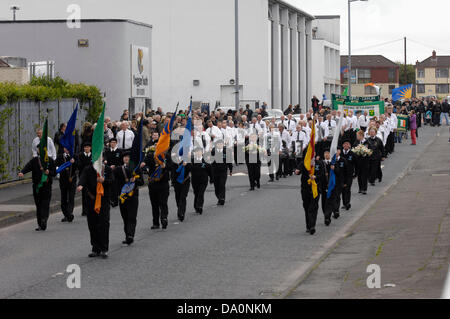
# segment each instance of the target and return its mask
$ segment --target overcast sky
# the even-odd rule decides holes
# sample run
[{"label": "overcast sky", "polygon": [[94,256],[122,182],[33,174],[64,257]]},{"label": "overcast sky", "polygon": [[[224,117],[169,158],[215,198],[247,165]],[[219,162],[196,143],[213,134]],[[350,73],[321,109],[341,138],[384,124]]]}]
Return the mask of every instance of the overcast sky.
[{"label": "overcast sky", "polygon": [[[411,40],[407,42],[408,48],[408,63],[413,63],[417,60],[421,61],[430,56],[433,49],[437,51],[438,55],[450,55],[450,0],[370,0],[366,2],[352,2],[352,54],[381,54],[394,61],[404,61],[403,40],[405,36]],[[82,18],[126,18],[144,22],[151,23],[151,21],[146,21],[145,12],[142,8],[143,0],[132,0],[124,1],[110,0],[106,1],[98,0],[0,0],[0,19],[11,19],[10,5],[17,4],[22,8],[18,13],[18,19],[63,19],[67,17],[66,8],[69,3],[79,3],[82,8]],[[341,15],[341,54],[348,54],[348,25],[347,0],[284,0],[313,15]],[[376,47],[371,46],[396,40],[400,40],[393,43]],[[140,3],[140,10],[136,10],[136,2]],[[112,3],[120,3],[120,7]]]}]

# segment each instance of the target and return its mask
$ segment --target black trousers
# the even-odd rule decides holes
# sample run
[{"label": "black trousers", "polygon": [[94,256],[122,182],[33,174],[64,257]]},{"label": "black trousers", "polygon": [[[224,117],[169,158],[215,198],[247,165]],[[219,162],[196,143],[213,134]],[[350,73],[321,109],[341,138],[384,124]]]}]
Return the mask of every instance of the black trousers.
[{"label": "black trousers", "polygon": [[137,223],[137,218],[139,202],[139,193],[135,192],[132,197],[126,199],[124,203],[119,203],[120,212],[123,220],[125,237],[128,238],[134,238],[135,234],[135,231]]},{"label": "black trousers", "polygon": [[169,185],[166,187],[152,187],[152,185],[149,185],[149,195],[152,207],[153,225],[155,226],[159,226],[161,220],[161,223],[167,225],[168,221],[168,204],[167,204],[170,191]]},{"label": "black trousers", "polygon": [[291,156],[288,161],[288,170],[287,174],[292,175],[294,170],[295,170],[296,166],[296,162],[295,158],[291,158]]},{"label": "black trousers", "polygon": [[[278,169],[279,169],[276,164],[276,161],[271,161],[273,160],[269,161],[267,165],[268,165],[269,175],[269,176],[272,181],[275,177],[275,173],[278,177]],[[279,164],[279,161],[278,162]]]},{"label": "black trousers", "polygon": [[351,189],[353,181],[353,178],[351,178],[348,183],[347,186],[342,188],[342,198],[343,206],[345,206],[350,205],[351,199]]},{"label": "black trousers", "polygon": [[227,172],[219,172],[214,175],[213,180],[215,190],[215,194],[218,200],[221,201],[225,201],[226,193]]},{"label": "black trousers", "polygon": [[313,199],[313,194],[311,189],[305,189],[301,188],[301,193],[305,215],[306,226],[307,230],[315,229],[317,218],[318,210],[318,206],[320,198],[320,193],[317,198]]},{"label": "black trousers", "polygon": [[61,208],[63,215],[67,218],[71,216],[73,216],[74,205],[74,201],[76,189],[76,180],[71,181],[73,182],[66,185],[61,185],[60,183],[61,199]]},{"label": "black trousers", "polygon": [[111,193],[111,206],[113,207],[117,207],[119,204],[119,197],[121,193],[121,190],[117,184],[118,183],[113,183]]},{"label": "black trousers", "polygon": [[196,181],[192,178],[192,186],[194,194],[194,208],[196,211],[200,209],[203,209],[204,201],[204,195],[208,185],[208,181],[204,182]]},{"label": "black trousers", "polygon": [[96,213],[94,208],[95,206],[95,199],[93,200],[89,199],[88,208],[87,218],[88,226],[90,234],[90,238],[92,247],[92,252],[96,253],[105,252],[109,251],[109,240],[110,218],[110,199],[103,198],[102,201],[102,206],[99,214]]},{"label": "black trousers", "polygon": [[321,206],[324,217],[326,215],[326,211],[327,195],[327,188],[325,188],[321,190]]},{"label": "black trousers", "polygon": [[280,163],[277,175],[280,176],[285,176],[289,174],[289,158],[282,158],[280,155],[280,158],[279,163]]},{"label": "black trousers", "polygon": [[83,188],[82,193],[82,214],[83,216],[87,216],[89,208],[90,199],[87,193],[87,189],[85,188]]},{"label": "black trousers", "polygon": [[387,138],[386,145],[385,149],[386,153],[390,153],[394,152],[394,144],[395,146],[394,139],[394,134],[392,131],[388,136]]},{"label": "black trousers", "polygon": [[181,184],[176,181],[174,184],[175,196],[178,210],[177,213],[179,219],[184,220],[186,209],[187,197],[189,192],[190,186],[190,180],[189,180]]},{"label": "black trousers", "polygon": [[369,172],[369,159],[367,158],[365,159],[361,159],[357,161],[357,171],[358,181],[359,191],[363,191],[365,192],[367,191]]},{"label": "black trousers", "polygon": [[342,190],[342,183],[338,180],[336,180],[336,185],[331,194],[331,197],[327,199],[326,203],[325,214],[325,219],[331,219],[331,214],[334,213],[339,213],[340,202]]},{"label": "black trousers", "polygon": [[49,209],[52,192],[51,186],[46,183],[40,188],[39,192],[36,191],[37,185],[33,184],[33,196],[36,208],[36,214],[37,222],[38,226],[44,230],[46,229],[49,216]]},{"label": "black trousers", "polygon": [[255,163],[248,163],[247,165],[248,175],[250,183],[250,187],[253,188],[258,185],[260,184],[261,170],[261,164]]},{"label": "black trousers", "polygon": [[380,178],[379,174],[381,170],[381,160],[370,160],[369,163],[369,182],[371,183],[375,183],[376,178]]}]

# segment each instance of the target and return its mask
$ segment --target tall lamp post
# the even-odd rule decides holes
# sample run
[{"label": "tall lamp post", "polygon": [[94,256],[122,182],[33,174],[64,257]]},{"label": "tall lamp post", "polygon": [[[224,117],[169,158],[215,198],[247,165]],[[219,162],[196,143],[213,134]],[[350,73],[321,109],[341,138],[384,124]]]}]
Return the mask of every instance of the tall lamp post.
[{"label": "tall lamp post", "polygon": [[20,7],[16,5],[12,6],[11,5],[10,10],[14,11],[13,12],[13,21],[16,21],[16,11],[20,10]]},{"label": "tall lamp post", "polygon": [[238,111],[240,106],[240,94],[239,73],[239,13],[239,0],[235,0],[235,103],[236,111]]},{"label": "tall lamp post", "polygon": [[352,97],[351,83],[352,79],[352,74],[351,55],[351,3],[353,2],[362,1],[366,2],[369,0],[348,0],[348,43],[349,47],[348,58],[348,74],[349,72],[348,81],[348,96]]}]

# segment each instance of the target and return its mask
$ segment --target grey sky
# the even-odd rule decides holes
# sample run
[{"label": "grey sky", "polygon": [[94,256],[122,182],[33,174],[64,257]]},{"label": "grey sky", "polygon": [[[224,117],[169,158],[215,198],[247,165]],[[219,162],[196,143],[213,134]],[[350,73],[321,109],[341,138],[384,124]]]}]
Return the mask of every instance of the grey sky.
[{"label": "grey sky", "polygon": [[[417,60],[422,60],[430,56],[432,50],[436,49],[438,55],[450,55],[450,29],[449,25],[450,7],[450,1],[444,0],[369,0],[369,2],[352,2],[352,46],[354,54],[381,54],[395,61],[403,61],[403,36],[411,39],[408,43],[408,63],[413,63]],[[18,14],[19,19],[61,19],[67,17],[66,9],[68,4],[77,3],[82,6],[82,18],[127,18],[149,23],[146,19],[144,7],[148,0],[110,0],[106,1],[102,0],[0,0],[0,19],[11,19],[10,5],[15,4],[19,5],[21,9]],[[284,0],[313,15],[341,15],[341,54],[348,54],[347,18],[347,0]],[[357,50],[363,48],[394,40],[401,40],[394,43],[379,47],[363,50]]]}]

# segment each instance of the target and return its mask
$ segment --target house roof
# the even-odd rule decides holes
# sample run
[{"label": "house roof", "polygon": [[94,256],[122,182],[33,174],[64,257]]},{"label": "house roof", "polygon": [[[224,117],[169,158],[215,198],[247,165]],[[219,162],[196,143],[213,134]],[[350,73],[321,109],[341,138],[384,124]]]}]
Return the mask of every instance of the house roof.
[{"label": "house roof", "polygon": [[[152,25],[127,19],[81,19],[80,22],[83,23],[92,23],[113,22],[125,22],[149,28],[152,28]],[[45,23],[67,23],[67,20],[57,19],[49,19],[51,20],[45,19],[40,20],[0,20],[0,24],[17,24],[38,23],[40,24]]]},{"label": "house roof", "polygon": [[0,67],[10,67],[9,64],[4,61],[0,59]]},{"label": "house roof", "polygon": [[[352,68],[364,68],[362,67],[369,68],[398,68],[399,66],[395,63],[381,55],[352,55],[351,60],[352,64]],[[341,66],[346,66],[348,62],[348,56],[341,56]]]},{"label": "house roof", "polygon": [[425,68],[444,67],[450,67],[450,56],[436,56],[434,59],[431,55],[430,57],[416,65],[417,68]]}]

